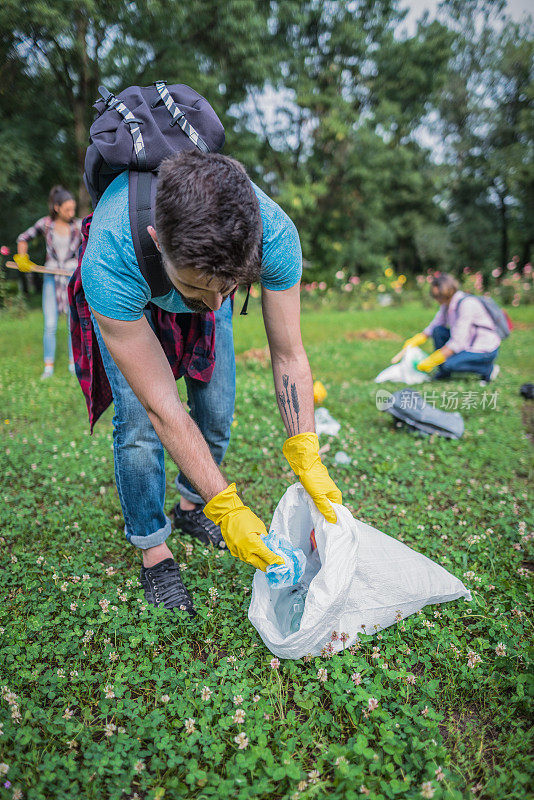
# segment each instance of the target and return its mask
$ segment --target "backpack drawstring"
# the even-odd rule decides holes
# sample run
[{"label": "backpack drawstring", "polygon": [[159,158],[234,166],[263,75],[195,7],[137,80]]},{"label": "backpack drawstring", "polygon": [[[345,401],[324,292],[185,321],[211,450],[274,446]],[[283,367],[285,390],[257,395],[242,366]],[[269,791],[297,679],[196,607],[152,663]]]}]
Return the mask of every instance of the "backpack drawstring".
[{"label": "backpack drawstring", "polygon": [[251,288],[251,284],[250,283],[247,287],[247,293],[243,306],[241,310],[240,315],[248,315],[247,311],[250,293]]}]

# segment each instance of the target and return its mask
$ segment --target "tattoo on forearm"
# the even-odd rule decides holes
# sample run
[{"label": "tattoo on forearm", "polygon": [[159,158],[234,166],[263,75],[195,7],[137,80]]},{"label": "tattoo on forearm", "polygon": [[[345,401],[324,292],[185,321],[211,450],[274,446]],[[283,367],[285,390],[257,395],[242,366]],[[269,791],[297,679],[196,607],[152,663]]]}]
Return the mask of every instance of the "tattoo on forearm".
[{"label": "tattoo on forearm", "polygon": [[295,435],[300,432],[300,427],[299,418],[300,408],[297,389],[294,382],[290,383],[289,375],[283,374],[282,379],[284,388],[284,392],[278,392],[279,403],[285,419],[286,426],[291,435]]}]

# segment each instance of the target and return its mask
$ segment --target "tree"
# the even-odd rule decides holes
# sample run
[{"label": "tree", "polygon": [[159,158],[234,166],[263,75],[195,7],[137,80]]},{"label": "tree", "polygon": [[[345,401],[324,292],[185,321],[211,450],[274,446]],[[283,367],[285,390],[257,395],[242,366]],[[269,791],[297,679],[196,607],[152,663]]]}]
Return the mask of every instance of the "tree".
[{"label": "tree", "polygon": [[447,143],[447,155],[453,169],[449,197],[450,226],[458,258],[475,268],[488,271],[497,264],[503,266],[517,249],[525,262],[529,259],[532,243],[534,154],[531,134],[533,127],[533,43],[531,22],[520,26],[505,17],[504,3],[497,0],[448,0],[442,4],[443,14],[456,33],[448,79],[440,103],[443,138]]},{"label": "tree", "polygon": [[[10,70],[15,74],[24,108],[19,127],[24,128],[32,117],[42,140],[42,131],[52,129],[53,164],[61,166],[53,181],[60,175],[72,186],[75,180],[82,213],[88,210],[89,200],[82,178],[89,129],[93,116],[91,106],[98,96],[98,86],[101,82],[116,91],[131,83],[147,84],[162,77],[171,82],[189,83],[209,98],[228,127],[231,141],[233,119],[229,112],[230,106],[243,100],[249,86],[261,85],[277,66],[274,52],[265,47],[269,7],[260,0],[235,0],[221,4],[213,0],[196,0],[182,4],[171,0],[109,0],[105,4],[93,0],[5,0],[0,7],[0,43]],[[6,118],[13,114],[13,95],[4,92],[2,115]],[[43,146],[27,151],[28,163],[43,156]],[[49,139],[44,149],[49,154]]]},{"label": "tree", "polygon": [[377,269],[388,255],[402,268],[413,269],[419,262],[413,237],[424,222],[445,226],[444,214],[434,201],[436,171],[429,151],[419,144],[416,133],[444,80],[452,39],[444,25],[422,23],[413,37],[398,39],[396,32],[406,13],[395,0],[341,2],[337,0],[298,2],[278,2],[275,37],[281,52],[286,43],[281,82],[286,99],[274,120],[269,121],[256,104],[250,109],[250,126],[260,118],[260,129],[265,145],[265,180],[268,187],[294,218],[301,232],[305,257],[317,274],[325,271],[331,274],[344,265],[354,272]]}]

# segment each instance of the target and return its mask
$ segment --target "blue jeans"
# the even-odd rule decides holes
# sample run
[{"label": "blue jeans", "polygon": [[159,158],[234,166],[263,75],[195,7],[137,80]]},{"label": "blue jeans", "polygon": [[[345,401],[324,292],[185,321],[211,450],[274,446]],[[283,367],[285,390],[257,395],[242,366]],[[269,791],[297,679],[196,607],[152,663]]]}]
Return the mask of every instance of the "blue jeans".
[{"label": "blue jeans", "polygon": [[[463,351],[454,354],[438,367],[435,377],[435,379],[446,379],[450,377],[452,372],[465,372],[478,374],[483,379],[487,381],[489,379],[495,359],[499,351],[499,347],[496,350],[486,353]],[[444,326],[437,326],[432,333],[435,349],[438,349],[445,345],[450,337],[450,329]]]},{"label": "blue jeans", "polygon": [[[134,546],[145,549],[161,544],[171,534],[171,522],[164,510],[166,484],[163,447],[144,408],[117,367],[104,343],[97,323],[93,317],[93,323],[105,370],[113,393],[114,407],[113,427],[115,478],[124,517],[126,538]],[[216,463],[221,464],[229,442],[235,402],[235,361],[233,345],[232,312],[231,301],[227,300],[215,315],[215,367],[211,380],[207,383],[185,376],[191,415],[200,429]],[[183,497],[199,504],[205,503],[181,472],[175,482]],[[146,311],[147,319],[152,326],[151,312]]]},{"label": "blue jeans", "polygon": [[[56,339],[56,334],[58,318],[58,313],[55,289],[55,280],[53,275],[45,275],[43,280],[42,299],[42,304],[44,319],[44,328],[43,341],[44,361],[49,363],[55,361]],[[69,360],[72,361],[72,346],[70,334],[70,312],[67,312],[67,324]]]}]

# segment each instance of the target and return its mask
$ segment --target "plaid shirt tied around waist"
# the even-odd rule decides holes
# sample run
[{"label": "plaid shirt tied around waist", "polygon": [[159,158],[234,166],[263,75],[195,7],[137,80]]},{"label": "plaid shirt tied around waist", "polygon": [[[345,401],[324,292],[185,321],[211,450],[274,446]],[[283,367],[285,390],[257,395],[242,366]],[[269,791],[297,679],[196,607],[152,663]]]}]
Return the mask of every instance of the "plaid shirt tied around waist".
[{"label": "plaid shirt tied around waist", "polygon": [[[113,400],[111,388],[103,364],[92,322],[90,309],[86,300],[81,279],[81,264],[87,243],[92,214],[83,220],[81,232],[82,236],[78,259],[78,265],[69,283],[68,291],[71,316],[70,328],[76,373],[87,404],[91,434],[96,422]],[[204,315],[193,313],[170,313],[149,302],[149,305],[156,335],[163,349],[175,379],[188,375],[192,378],[209,383],[215,366],[215,323],[213,311]]]}]

